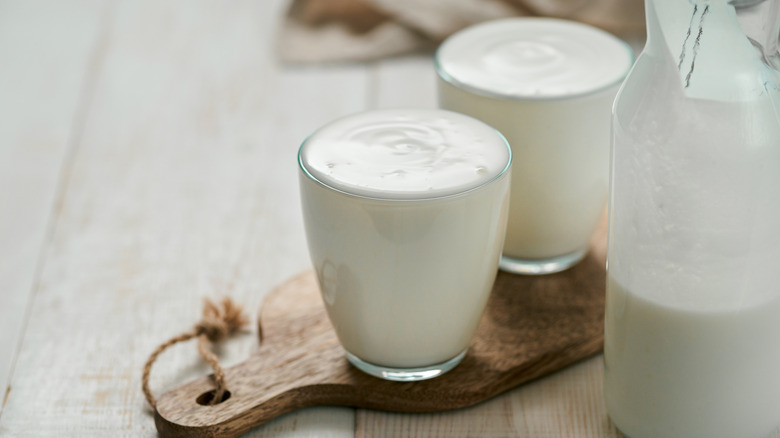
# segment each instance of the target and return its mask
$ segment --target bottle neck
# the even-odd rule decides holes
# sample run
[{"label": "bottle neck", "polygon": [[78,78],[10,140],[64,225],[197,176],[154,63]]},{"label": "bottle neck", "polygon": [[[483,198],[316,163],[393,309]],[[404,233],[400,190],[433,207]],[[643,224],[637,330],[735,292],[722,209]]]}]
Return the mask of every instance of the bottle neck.
[{"label": "bottle neck", "polygon": [[780,0],[732,0],[740,24],[745,34],[754,46],[758,49],[766,63],[770,65],[775,69],[780,71],[780,54],[778,50],[778,39],[780,39]]},{"label": "bottle neck", "polygon": [[725,101],[736,101],[750,99],[752,94],[760,93],[757,84],[768,84],[776,89],[780,85],[778,67],[773,63],[777,60],[778,12],[780,8],[780,0],[696,0],[690,1],[646,0],[648,39],[645,50],[649,55],[663,59],[677,70],[680,86],[688,97]]}]

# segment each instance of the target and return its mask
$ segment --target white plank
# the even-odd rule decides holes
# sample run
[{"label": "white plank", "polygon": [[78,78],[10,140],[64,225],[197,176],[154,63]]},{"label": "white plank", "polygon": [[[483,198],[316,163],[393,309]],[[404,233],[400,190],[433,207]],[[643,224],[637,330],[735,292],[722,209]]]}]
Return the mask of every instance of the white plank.
[{"label": "white plank", "polygon": [[370,106],[377,108],[389,108],[412,107],[433,108],[437,107],[436,92],[436,75],[431,55],[418,54],[401,58],[393,58],[376,62],[371,67],[371,79],[373,83]]},{"label": "white plank", "polygon": [[488,438],[510,437],[525,438],[616,438],[620,436],[609,421],[604,407],[601,387],[603,367],[603,360],[599,356],[513,390],[474,407],[449,412],[430,414],[389,414],[362,410],[358,411],[357,425],[358,437],[383,437],[404,436],[412,438],[421,437],[472,437],[476,436]]},{"label": "white plank", "polygon": [[0,1],[0,397],[6,394],[9,377],[23,329],[28,306],[32,298],[36,273],[48,227],[56,214],[54,207],[66,157],[79,128],[79,109],[83,106],[90,73],[90,63],[97,55],[97,41],[103,6],[99,1],[76,1],[67,4],[34,0],[22,2]]},{"label": "white plank", "polygon": [[[200,297],[229,293],[255,313],[264,295],[284,279],[309,266],[299,208],[296,155],[298,145],[311,130],[335,117],[362,109],[366,103],[367,73],[365,67],[279,70],[272,60],[272,35],[282,3],[246,0],[229,2],[144,0],[121,2],[114,13],[77,153],[67,183],[67,190],[40,275],[39,288],[20,353],[12,391],[0,421],[0,433],[9,436],[155,436],[153,420],[140,391],[140,368],[156,344],[192,326],[200,314]],[[249,436],[354,436],[354,410],[345,408],[321,408],[292,413],[253,432]],[[163,355],[153,374],[152,389],[158,393],[208,372],[189,343]],[[220,352],[225,366],[239,361],[257,349],[253,332],[228,343]]]}]

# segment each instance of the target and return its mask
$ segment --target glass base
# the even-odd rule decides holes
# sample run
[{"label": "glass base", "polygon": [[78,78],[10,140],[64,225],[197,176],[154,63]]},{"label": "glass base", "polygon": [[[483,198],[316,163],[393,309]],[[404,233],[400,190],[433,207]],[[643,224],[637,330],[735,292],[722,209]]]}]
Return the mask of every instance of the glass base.
[{"label": "glass base", "polygon": [[452,369],[460,363],[468,350],[464,350],[453,358],[444,362],[434,365],[416,368],[394,368],[376,365],[364,361],[351,353],[346,352],[347,359],[356,367],[367,374],[387,380],[395,381],[408,382],[418,381],[430,379],[441,375]]},{"label": "glass base", "polygon": [[555,273],[565,270],[569,268],[584,258],[587,252],[587,248],[582,250],[577,251],[567,254],[561,256],[543,259],[522,259],[514,258],[502,255],[499,264],[499,268],[506,272],[527,275],[539,275]]}]

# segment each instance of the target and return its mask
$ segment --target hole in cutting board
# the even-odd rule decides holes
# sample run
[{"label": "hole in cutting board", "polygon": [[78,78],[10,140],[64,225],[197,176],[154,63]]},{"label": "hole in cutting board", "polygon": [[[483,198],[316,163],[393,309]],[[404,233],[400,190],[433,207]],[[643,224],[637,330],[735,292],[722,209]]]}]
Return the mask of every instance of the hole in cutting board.
[{"label": "hole in cutting board", "polygon": [[217,390],[211,390],[204,393],[197,397],[196,402],[201,405],[206,406],[211,406],[222,403],[227,400],[231,397],[230,391],[225,391],[222,396],[221,400],[216,401],[212,405],[212,399],[213,401],[216,391]]}]

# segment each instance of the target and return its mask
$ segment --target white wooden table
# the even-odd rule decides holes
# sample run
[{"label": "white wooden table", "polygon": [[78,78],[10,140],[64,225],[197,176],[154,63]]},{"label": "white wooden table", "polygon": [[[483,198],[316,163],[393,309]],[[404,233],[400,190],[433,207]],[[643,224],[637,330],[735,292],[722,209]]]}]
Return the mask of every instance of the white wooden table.
[{"label": "white wooden table", "polygon": [[[0,0],[0,397],[0,435],[9,437],[46,436],[156,436],[152,416],[140,390],[141,367],[149,353],[162,341],[191,327],[200,315],[201,297],[229,293],[255,314],[264,296],[276,285],[310,266],[299,207],[296,151],[304,136],[333,118],[364,109],[403,106],[435,107],[435,79],[430,58],[421,55],[366,64],[285,68],[275,61],[273,41],[285,7],[284,1],[256,0],[209,1],[205,0]],[[602,358],[596,357],[469,409],[439,414],[393,414],[339,407],[310,408],[291,413],[252,432],[248,436],[333,437],[431,436],[454,437],[618,437],[607,417],[602,399]],[[191,345],[178,346],[162,356],[153,373],[152,388],[157,394],[209,372]],[[231,340],[219,352],[224,365],[236,364],[256,349],[255,332]]]}]

